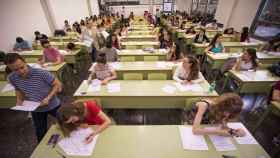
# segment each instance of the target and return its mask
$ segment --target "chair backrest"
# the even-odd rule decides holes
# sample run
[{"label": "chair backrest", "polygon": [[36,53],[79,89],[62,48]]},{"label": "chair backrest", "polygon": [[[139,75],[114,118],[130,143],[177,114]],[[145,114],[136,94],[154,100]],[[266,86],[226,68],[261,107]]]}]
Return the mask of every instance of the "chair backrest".
[{"label": "chair backrest", "polygon": [[121,62],[134,62],[135,61],[135,57],[133,56],[121,56],[120,59]]},{"label": "chair backrest", "polygon": [[158,61],[159,59],[159,57],[157,56],[144,56],[144,61]]},{"label": "chair backrest", "polygon": [[143,74],[141,73],[124,73],[123,76],[123,80],[143,80]]},{"label": "chair backrest", "polygon": [[167,74],[165,73],[148,73],[148,80],[167,80]]}]

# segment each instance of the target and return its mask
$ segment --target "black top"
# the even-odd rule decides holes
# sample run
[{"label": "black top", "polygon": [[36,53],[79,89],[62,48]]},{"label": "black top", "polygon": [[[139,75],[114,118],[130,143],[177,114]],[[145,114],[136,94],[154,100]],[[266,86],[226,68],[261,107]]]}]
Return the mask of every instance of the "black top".
[{"label": "black top", "polygon": [[203,43],[204,41],[209,42],[210,42],[210,41],[206,35],[204,34],[202,38],[199,38],[199,36],[201,35],[197,34],[194,39],[194,43]]},{"label": "black top", "polygon": [[[201,100],[197,102],[203,102],[207,104],[207,108],[203,115],[202,119],[201,124],[211,124],[210,117],[210,109],[209,111],[210,103],[208,101],[204,100]],[[196,106],[196,102],[192,107],[191,110],[187,112],[186,121],[189,124],[193,124],[196,114],[198,110],[198,107]]]}]

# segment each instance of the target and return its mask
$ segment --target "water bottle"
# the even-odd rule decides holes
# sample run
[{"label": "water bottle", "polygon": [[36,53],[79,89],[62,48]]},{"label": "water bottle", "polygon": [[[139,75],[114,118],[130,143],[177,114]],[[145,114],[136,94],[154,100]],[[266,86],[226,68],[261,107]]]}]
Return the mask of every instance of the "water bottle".
[{"label": "water bottle", "polygon": [[216,85],[216,81],[213,81],[210,85],[208,91],[208,93],[212,93],[215,89]]}]

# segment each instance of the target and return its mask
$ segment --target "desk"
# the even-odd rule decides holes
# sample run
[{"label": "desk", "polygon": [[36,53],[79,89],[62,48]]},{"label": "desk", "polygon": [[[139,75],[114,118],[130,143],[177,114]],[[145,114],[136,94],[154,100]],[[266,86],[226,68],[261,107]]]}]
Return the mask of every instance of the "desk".
[{"label": "desk", "polygon": [[124,49],[131,49],[129,48],[136,49],[151,48],[151,47],[154,48],[159,48],[160,43],[156,41],[130,41],[128,42],[121,42],[121,47]]},{"label": "desk", "polygon": [[[241,52],[244,50],[242,49],[250,48],[254,48],[258,50],[259,46],[260,48],[261,43],[252,43],[236,42],[224,42],[222,43],[226,50],[226,52]],[[202,44],[194,43],[193,44],[193,48],[196,53],[196,54],[200,54],[200,55],[204,54],[204,51],[209,44],[207,43]]]},{"label": "desk", "polygon": [[[122,125],[118,126],[111,126],[99,135],[93,154],[89,157],[94,158],[222,158],[222,154],[230,155],[234,155],[238,158],[256,158],[260,155],[262,155],[266,158],[270,158],[263,148],[259,145],[243,145],[237,144],[235,140],[232,141],[238,150],[223,152],[217,152],[214,147],[208,136],[205,136],[209,149],[208,151],[184,150],[182,146],[181,138],[178,125],[153,125],[147,126],[143,125],[131,126],[127,125],[125,126]],[[46,145],[52,134],[59,133],[57,134],[63,135],[57,126],[53,125],[48,131],[41,142],[32,153],[31,158],[43,158],[47,157],[56,158],[61,158],[61,155],[57,154],[54,149]],[[62,149],[58,146],[56,146],[56,149],[63,153]]]},{"label": "desk", "polygon": [[[224,34],[222,40],[224,42],[234,42],[236,39],[237,38],[233,35],[228,35]],[[193,38],[194,40],[195,35],[185,34],[184,32],[183,36],[185,39],[187,43],[188,44],[194,43],[193,42]],[[206,37],[210,38],[208,39],[211,40],[213,39],[215,35],[211,35]]]},{"label": "desk", "polygon": [[158,36],[150,34],[148,35],[129,35],[125,37],[124,37],[120,40],[125,41],[156,41],[157,37]]},{"label": "desk", "polygon": [[[50,42],[50,44],[54,47],[58,48],[59,49],[65,49],[67,45],[69,42],[64,42],[58,41],[60,42]],[[83,48],[87,48],[87,47],[84,43],[80,42],[75,42],[73,43],[77,46],[74,48],[79,48],[79,49]],[[34,50],[41,50],[43,49],[41,45],[36,43],[32,43],[34,44],[32,46]]]},{"label": "desk", "polygon": [[[172,80],[172,71],[175,66],[176,68],[176,64],[172,62],[166,62],[162,61],[160,62],[119,62],[109,63],[115,70],[117,72],[118,80],[122,80],[123,78],[123,74],[126,73],[142,73],[143,75],[143,79],[146,80],[148,79],[148,74],[151,73],[162,73],[166,74],[168,80]],[[89,70],[90,73],[92,69],[94,65],[94,63]]]},{"label": "desk", "polygon": [[[47,66],[45,69],[50,72],[61,81],[62,81],[63,76],[62,75],[64,67],[65,69],[66,63],[64,62],[62,63],[57,65]],[[5,73],[6,66],[4,65],[2,66],[0,66],[0,81],[5,81],[7,77],[6,72]],[[36,63],[28,63],[28,64],[32,65]]]},{"label": "desk", "polygon": [[49,41],[54,42],[73,42],[78,41],[78,38],[74,36],[52,36],[54,37],[49,37]]},{"label": "desk", "polygon": [[148,35],[152,34],[152,31],[150,30],[143,30],[139,31],[130,31],[129,30],[128,35]]},{"label": "desk", "polygon": [[162,49],[162,52],[161,49],[156,49],[155,52],[152,53],[147,51],[143,51],[142,49],[126,49],[124,50],[120,50],[122,51],[118,52],[118,55],[120,59],[124,57],[134,57],[135,59],[135,61],[144,61],[144,57],[147,56],[158,56],[158,60],[161,61],[166,61],[167,59],[167,50]]},{"label": "desk", "polygon": [[[207,61],[211,66],[212,70],[213,69],[221,68],[225,62],[228,58],[237,58],[241,56],[243,54],[241,53],[223,53],[213,54],[207,53]],[[270,65],[276,63],[280,61],[280,56],[277,56],[266,54],[267,53],[257,52],[257,56],[260,63],[266,65]]]},{"label": "desk", "polygon": [[[110,83],[120,83],[121,88],[121,92],[112,93],[108,93],[106,86],[102,86],[100,92],[88,92],[87,91],[88,85],[86,79],[76,91],[73,96],[77,99],[91,99],[95,98],[96,99],[101,100],[101,104],[103,108],[121,108],[136,109],[141,108],[139,109],[160,108],[182,108],[186,105],[186,100],[191,99],[205,97],[211,97],[219,95],[215,91],[212,93],[207,93],[209,86],[208,82],[206,80],[200,84],[204,91],[202,92],[191,92],[193,91],[182,92],[177,89],[174,94],[167,93],[162,90],[163,87],[167,85],[174,85],[175,81],[171,80],[114,80]],[[82,92],[87,92],[87,94],[82,94]]]},{"label": "desk", "polygon": [[267,93],[267,95],[270,91],[273,83],[280,80],[280,77],[274,76],[267,70],[247,71],[238,71],[230,70],[228,74],[228,79],[232,79],[235,80],[238,86],[237,92],[240,93]]},{"label": "desk", "polygon": [[10,108],[16,105],[16,97],[15,92],[14,90],[6,92],[2,92],[2,90],[8,82],[6,81],[0,81],[0,108]]},{"label": "desk", "polygon": [[154,28],[152,26],[148,25],[135,25],[131,27],[131,30],[135,31],[136,30],[151,30]]}]

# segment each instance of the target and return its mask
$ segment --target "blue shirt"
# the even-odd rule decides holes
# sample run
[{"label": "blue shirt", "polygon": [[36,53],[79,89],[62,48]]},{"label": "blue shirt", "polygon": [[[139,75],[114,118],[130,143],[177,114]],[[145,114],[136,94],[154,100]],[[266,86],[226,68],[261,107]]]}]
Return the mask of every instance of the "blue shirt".
[{"label": "blue shirt", "polygon": [[20,43],[16,42],[14,46],[14,49],[31,49],[31,45],[26,41],[24,39],[24,41]]},{"label": "blue shirt", "polygon": [[222,44],[217,44],[219,45],[215,45],[215,47],[213,47],[210,51],[214,53],[222,53],[223,52],[223,48],[224,48]]},{"label": "blue shirt", "polygon": [[[34,68],[28,66],[29,71],[27,77],[25,78],[21,77],[20,75],[15,72],[13,72],[8,76],[10,83],[14,86],[16,90],[20,91],[24,94],[25,100],[40,102],[48,95],[52,88],[52,82],[54,81],[55,77],[49,72],[45,70]],[[60,101],[57,96],[55,96],[50,99],[49,104],[50,105],[41,106],[36,109],[35,112],[44,112],[49,111],[60,105]]]}]

